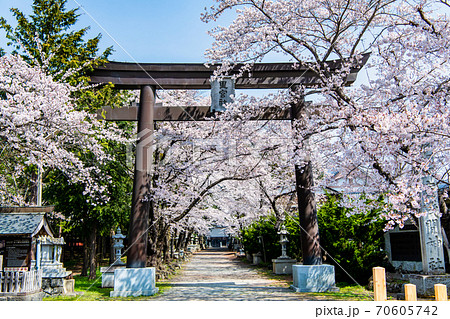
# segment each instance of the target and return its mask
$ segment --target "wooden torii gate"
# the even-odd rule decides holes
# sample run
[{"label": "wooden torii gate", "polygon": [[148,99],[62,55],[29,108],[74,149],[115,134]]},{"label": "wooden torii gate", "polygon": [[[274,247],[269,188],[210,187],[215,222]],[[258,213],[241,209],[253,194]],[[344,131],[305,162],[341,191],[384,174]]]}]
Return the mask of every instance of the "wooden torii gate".
[{"label": "wooden torii gate", "polygon": [[[92,84],[112,83],[116,89],[125,89],[140,90],[140,102],[138,107],[120,108],[103,107],[102,118],[113,121],[138,121],[138,138],[142,141],[151,141],[154,128],[154,121],[185,121],[192,120],[199,121],[211,116],[210,107],[169,107],[155,104],[155,90],[160,89],[211,89],[210,78],[218,66],[207,67],[203,64],[160,64],[109,62],[105,66],[96,68],[90,76]],[[147,199],[151,189],[151,174],[147,156],[151,150],[151,143],[143,143],[142,147],[137,147],[136,152],[132,204],[130,220],[129,237],[130,246],[127,257],[127,268],[142,268],[146,267],[147,245],[147,234],[150,205]],[[322,85],[320,79],[307,64],[296,68],[293,63],[260,63],[254,65],[250,70],[237,79],[235,85],[236,89],[290,89],[296,86],[312,87]],[[313,184],[311,163],[303,167],[295,166],[296,188],[297,193],[300,224],[305,231],[301,231],[302,252],[305,265],[316,265],[322,263],[321,252],[319,244],[319,233],[314,198],[311,188]],[[301,101],[286,111],[269,109],[253,120],[265,120],[269,119],[288,120],[298,119],[305,103]],[[366,54],[359,64],[352,69],[346,80],[346,85],[352,84],[356,79],[357,74],[367,61],[370,55]],[[340,71],[342,64],[340,60],[325,62],[324,69],[331,73]],[[229,74],[238,74],[241,66],[237,65]]]}]

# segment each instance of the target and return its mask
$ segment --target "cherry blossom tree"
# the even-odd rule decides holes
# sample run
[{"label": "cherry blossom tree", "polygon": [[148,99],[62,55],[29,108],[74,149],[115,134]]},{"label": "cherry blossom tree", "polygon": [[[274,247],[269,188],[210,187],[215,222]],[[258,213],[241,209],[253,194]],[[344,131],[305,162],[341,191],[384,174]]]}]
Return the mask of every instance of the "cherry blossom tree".
[{"label": "cherry blossom tree", "polygon": [[[89,27],[77,28],[79,9],[66,8],[68,0],[33,0],[29,16],[16,7],[10,9],[16,21],[12,24],[0,17],[0,28],[5,30],[9,52],[18,55],[23,59],[17,67],[23,67],[23,74],[14,81],[22,91],[16,88],[12,91],[13,97],[5,95],[6,101],[4,105],[9,117],[8,121],[15,122],[17,114],[27,119],[22,131],[16,130],[17,140],[22,143],[14,149],[8,139],[0,139],[4,145],[0,157],[5,160],[0,164],[2,197],[0,203],[25,205],[42,204],[52,204],[66,219],[63,229],[83,240],[84,257],[82,275],[87,275],[88,258],[91,278],[96,276],[96,240],[101,236],[109,235],[118,225],[125,226],[129,212],[128,192],[130,192],[132,177],[125,164],[125,149],[122,136],[130,132],[130,125],[121,122],[117,127],[112,123],[98,123],[93,113],[104,105],[122,104],[127,95],[113,90],[110,85],[93,88],[88,86],[86,72],[106,61],[113,48],[108,48],[102,52],[99,48],[100,34],[93,38],[88,38]],[[25,104],[12,105],[13,98],[27,96]],[[34,75],[35,83],[27,83]],[[40,145],[35,138],[41,138]],[[29,65],[28,70],[23,62]]]},{"label": "cherry blossom tree", "polygon": [[[38,66],[31,66],[20,57],[15,55],[6,55],[0,58],[0,90],[4,95],[0,102],[0,139],[2,147],[2,172],[0,185],[1,203],[6,204],[27,204],[27,196],[19,184],[19,180],[25,177],[26,167],[36,167],[57,169],[66,174],[68,179],[74,183],[80,182],[84,184],[85,194],[93,195],[91,204],[106,201],[105,186],[99,186],[94,180],[95,176],[102,175],[95,163],[104,163],[108,158],[107,153],[102,149],[101,140],[126,141],[121,136],[121,132],[113,127],[106,128],[91,115],[84,111],[77,111],[71,96],[72,92],[79,89],[64,83],[56,82]],[[87,156],[92,157],[92,162],[87,163],[83,158]],[[102,178],[109,178],[103,174]]]},{"label": "cherry blossom tree", "polygon": [[[304,166],[310,156],[316,172],[321,172],[322,176],[316,175],[316,187],[331,185],[337,171],[351,183],[345,188],[348,192],[385,193],[389,203],[385,216],[391,227],[397,223],[402,225],[407,218],[423,214],[422,206],[426,197],[434,193],[437,183],[448,184],[449,153],[448,148],[448,100],[449,78],[448,74],[449,38],[448,1],[411,1],[380,0],[372,1],[310,1],[216,0],[217,4],[206,11],[203,16],[204,22],[215,21],[227,10],[236,8],[236,19],[227,27],[217,27],[210,32],[215,41],[206,54],[211,63],[222,62],[218,75],[226,73],[230,66],[242,62],[249,64],[280,55],[314,72],[322,84],[316,87],[303,87],[297,84],[288,92],[280,92],[280,95],[289,96],[296,102],[305,97],[312,97],[314,103],[307,108],[302,102],[301,113],[294,126],[294,135],[297,140],[296,162]],[[369,78],[366,84],[351,88],[344,86],[350,70],[360,61],[366,52],[371,55],[366,67]],[[339,72],[331,73],[324,63],[337,58],[344,62]],[[270,103],[269,99],[262,99],[258,105]]]}]

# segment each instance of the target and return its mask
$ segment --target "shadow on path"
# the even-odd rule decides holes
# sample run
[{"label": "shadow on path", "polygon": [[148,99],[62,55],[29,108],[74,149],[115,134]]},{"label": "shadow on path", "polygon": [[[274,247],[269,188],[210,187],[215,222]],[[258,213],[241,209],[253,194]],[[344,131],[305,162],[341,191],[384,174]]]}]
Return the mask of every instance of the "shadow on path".
[{"label": "shadow on path", "polygon": [[152,300],[165,301],[187,301],[191,300],[210,301],[218,301],[222,300],[233,301],[252,301],[254,300],[269,301],[320,300],[310,295],[306,296],[294,292],[287,287],[286,283],[278,280],[265,278],[256,271],[254,267],[245,264],[235,257],[235,254],[225,248],[221,249],[208,249],[194,254],[189,262],[184,265],[181,273],[165,283],[172,287],[161,295],[154,298]]}]

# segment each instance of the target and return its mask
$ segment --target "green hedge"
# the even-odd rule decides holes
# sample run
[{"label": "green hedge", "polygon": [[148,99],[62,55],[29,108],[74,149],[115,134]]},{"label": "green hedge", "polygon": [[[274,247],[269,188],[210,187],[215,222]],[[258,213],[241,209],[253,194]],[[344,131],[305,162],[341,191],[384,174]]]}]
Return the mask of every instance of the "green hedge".
[{"label": "green hedge", "polygon": [[372,267],[384,265],[385,261],[384,242],[384,232],[385,220],[380,217],[380,210],[375,209],[361,213],[352,214],[351,210],[340,205],[340,196],[327,194],[327,200],[321,207],[318,212],[318,218],[320,230],[320,238],[321,244],[328,254],[324,253],[326,263],[335,264],[336,276],[336,280],[340,281],[353,282],[349,275],[355,279],[359,284],[366,284],[372,273]]}]

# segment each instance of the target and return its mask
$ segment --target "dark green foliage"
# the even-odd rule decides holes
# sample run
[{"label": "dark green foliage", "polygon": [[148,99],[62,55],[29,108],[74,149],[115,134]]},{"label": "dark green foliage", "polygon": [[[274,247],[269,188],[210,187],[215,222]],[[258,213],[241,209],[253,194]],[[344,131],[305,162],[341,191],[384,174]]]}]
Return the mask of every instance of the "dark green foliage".
[{"label": "dark green foliage", "polygon": [[271,262],[271,259],[276,258],[281,254],[281,246],[279,242],[279,236],[275,227],[276,219],[274,215],[269,215],[269,216],[261,218],[253,223],[248,227],[243,230],[241,234],[242,238],[242,243],[246,251],[252,254],[260,252],[263,256],[263,260],[266,262]]},{"label": "dark green foliage", "polygon": [[[254,253],[261,252],[265,262],[270,263],[271,260],[281,256],[281,251],[280,236],[278,233],[279,229],[276,228],[277,222],[274,214],[269,215],[261,218],[247,227],[241,232],[242,242],[246,251],[252,254]],[[287,254],[292,258],[300,260],[301,256],[300,247],[300,240],[298,222],[298,218],[292,218],[288,217],[284,224],[289,233],[287,237],[289,241],[287,247]]]},{"label": "dark green foliage", "polygon": [[102,180],[100,176],[96,180],[98,185],[107,187],[106,193],[109,197],[109,201],[105,203],[99,203],[95,207],[88,201],[88,197],[84,193],[85,186],[79,183],[73,184],[67,182],[67,178],[59,171],[53,171],[48,174],[44,181],[47,185],[44,189],[44,199],[49,202],[55,205],[57,211],[63,213],[67,220],[62,226],[64,232],[74,232],[83,237],[89,233],[92,224],[95,224],[101,235],[108,236],[111,229],[115,229],[119,226],[123,229],[127,229],[131,203],[132,181],[130,172],[125,164],[126,151],[124,146],[113,143],[109,143],[107,150],[115,155],[115,161],[111,161],[100,167],[103,173],[110,175],[111,183],[107,180]]},{"label": "dark green foliage", "polygon": [[292,258],[296,259],[301,262],[302,258],[300,232],[298,213],[294,216],[288,215],[284,223],[286,229],[289,233],[287,236],[289,241],[287,244],[287,255]]},{"label": "dark green foliage", "polygon": [[335,195],[327,194],[327,200],[318,211],[318,219],[320,227],[320,241],[322,246],[329,255],[324,254],[327,263],[335,265],[337,281],[354,282],[345,272],[348,272],[359,284],[366,284],[372,272],[372,267],[383,265],[385,254],[383,250],[384,246],[384,234],[383,229],[385,225],[385,221],[380,216],[380,211],[375,209],[364,213],[358,213],[352,214],[351,210],[341,205],[339,195]]},{"label": "dark green foliage", "polygon": [[[98,57],[98,46],[101,36],[86,40],[84,38],[89,30],[88,26],[77,31],[72,28],[79,18],[78,9],[66,10],[67,0],[33,0],[33,12],[28,18],[18,8],[12,8],[11,11],[17,21],[17,25],[14,29],[4,18],[0,18],[0,27],[6,31],[6,36],[9,40],[8,45],[14,48],[14,52],[20,53],[27,62],[33,64],[46,65],[47,72],[58,79],[70,69],[85,69],[86,61],[91,61],[95,64],[104,62],[113,49],[109,48]],[[76,73],[68,79],[72,85],[87,79],[80,76],[80,73]]]}]

